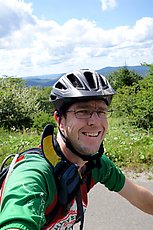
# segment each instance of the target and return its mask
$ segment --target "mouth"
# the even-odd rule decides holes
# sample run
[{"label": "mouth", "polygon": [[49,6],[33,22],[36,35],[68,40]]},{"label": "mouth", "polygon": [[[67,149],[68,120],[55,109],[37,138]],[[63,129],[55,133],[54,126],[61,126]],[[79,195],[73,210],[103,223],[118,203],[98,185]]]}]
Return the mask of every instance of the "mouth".
[{"label": "mouth", "polygon": [[88,137],[98,137],[99,136],[101,132],[100,131],[98,132],[83,132],[84,135]]}]

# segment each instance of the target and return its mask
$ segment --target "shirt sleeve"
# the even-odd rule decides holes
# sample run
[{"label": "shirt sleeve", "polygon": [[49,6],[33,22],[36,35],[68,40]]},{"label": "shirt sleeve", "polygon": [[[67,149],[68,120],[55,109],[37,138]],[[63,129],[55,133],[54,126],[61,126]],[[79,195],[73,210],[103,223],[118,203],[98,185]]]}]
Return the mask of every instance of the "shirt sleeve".
[{"label": "shirt sleeve", "polygon": [[[0,215],[0,229],[17,228],[25,230],[37,229],[41,229],[46,220],[44,215],[46,208],[53,202],[56,192],[57,194],[55,183],[51,166],[47,162],[44,158],[38,155],[30,154],[25,156],[25,159],[17,163],[6,184],[2,198],[1,208]],[[47,191],[52,191],[50,193]]]},{"label": "shirt sleeve", "polygon": [[95,182],[95,183],[99,182],[103,184],[111,191],[119,192],[123,187],[125,183],[125,176],[121,170],[105,155],[104,154],[101,158],[101,167],[100,169],[96,168],[93,171],[92,175]]}]

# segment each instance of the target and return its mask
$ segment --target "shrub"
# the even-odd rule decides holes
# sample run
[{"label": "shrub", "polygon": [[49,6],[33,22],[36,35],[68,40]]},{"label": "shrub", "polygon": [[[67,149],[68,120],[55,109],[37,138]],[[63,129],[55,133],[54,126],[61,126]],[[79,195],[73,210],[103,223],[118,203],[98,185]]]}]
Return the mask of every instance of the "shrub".
[{"label": "shrub", "polygon": [[121,116],[126,117],[128,118],[130,123],[137,126],[137,127],[146,129],[151,131],[153,128],[153,80],[153,76],[149,76],[144,79],[139,81],[139,83],[134,85],[130,87],[127,86],[117,90],[117,94],[113,99],[113,104],[112,106],[115,111],[115,116],[117,117]]},{"label": "shrub", "polygon": [[54,127],[56,127],[56,123],[52,115],[43,111],[38,112],[36,115],[35,113],[33,125],[32,127],[33,129],[39,131],[37,132],[42,132],[45,126],[50,123],[54,125]]},{"label": "shrub", "polygon": [[38,106],[36,90],[32,89],[33,88],[28,88],[25,86],[25,82],[21,79],[8,77],[9,78],[2,78],[0,82],[0,127],[8,128],[9,129],[13,129],[11,128],[17,129],[30,128],[33,122],[33,118],[34,114],[38,112]]},{"label": "shrub", "polygon": [[49,112],[53,110],[53,106],[52,105],[49,101],[49,97],[51,92],[51,87],[43,87],[45,88],[40,88],[36,89],[38,90],[38,100],[37,98],[39,105],[39,110],[43,111],[47,113],[51,113]]},{"label": "shrub", "polygon": [[135,83],[138,83],[140,79],[141,81],[143,78],[142,76],[138,75],[135,71],[131,70],[129,70],[126,66],[122,68],[120,68],[117,70],[113,72],[108,75],[108,78],[111,84],[115,90],[119,89],[125,86],[131,86]]}]

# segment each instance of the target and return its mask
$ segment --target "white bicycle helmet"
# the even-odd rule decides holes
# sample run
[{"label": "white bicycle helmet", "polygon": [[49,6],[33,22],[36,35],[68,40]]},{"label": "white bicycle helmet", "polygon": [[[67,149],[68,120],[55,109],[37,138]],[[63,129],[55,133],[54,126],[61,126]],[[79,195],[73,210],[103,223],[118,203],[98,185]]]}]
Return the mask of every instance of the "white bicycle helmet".
[{"label": "white bicycle helmet", "polygon": [[88,69],[82,69],[77,71],[68,73],[63,75],[53,86],[50,97],[50,101],[52,102],[56,110],[60,111],[62,107],[63,108],[68,104],[72,104],[79,101],[82,101],[94,99],[101,99],[105,101],[105,102],[109,107],[110,103],[111,105],[112,97],[115,93],[114,89],[111,86],[106,78],[102,75]]}]

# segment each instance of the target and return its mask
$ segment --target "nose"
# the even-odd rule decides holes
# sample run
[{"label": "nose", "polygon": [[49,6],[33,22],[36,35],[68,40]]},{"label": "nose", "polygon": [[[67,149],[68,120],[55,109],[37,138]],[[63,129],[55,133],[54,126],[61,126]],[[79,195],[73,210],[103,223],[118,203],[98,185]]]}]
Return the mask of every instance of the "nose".
[{"label": "nose", "polygon": [[99,117],[96,111],[93,111],[90,118],[88,120],[88,125],[99,124]]},{"label": "nose", "polygon": [[92,111],[91,118],[96,116],[96,118],[99,118],[98,113],[96,111]]}]

